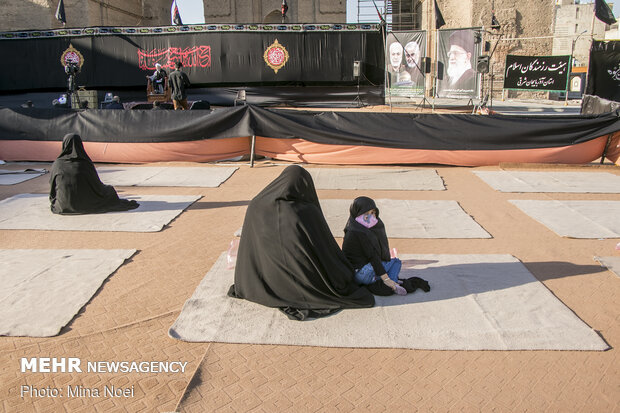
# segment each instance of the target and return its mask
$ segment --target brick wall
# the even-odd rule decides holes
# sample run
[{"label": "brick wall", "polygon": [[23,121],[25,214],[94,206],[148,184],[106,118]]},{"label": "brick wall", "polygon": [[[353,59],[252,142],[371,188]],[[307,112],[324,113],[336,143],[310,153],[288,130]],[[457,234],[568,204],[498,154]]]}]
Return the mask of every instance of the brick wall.
[{"label": "brick wall", "polygon": [[[76,27],[103,26],[150,26],[170,24],[170,0],[64,0],[67,28]],[[54,28],[59,28],[63,26],[54,17],[59,0],[24,0],[22,1],[4,2],[0,15],[0,31],[29,30],[40,30]]]}]

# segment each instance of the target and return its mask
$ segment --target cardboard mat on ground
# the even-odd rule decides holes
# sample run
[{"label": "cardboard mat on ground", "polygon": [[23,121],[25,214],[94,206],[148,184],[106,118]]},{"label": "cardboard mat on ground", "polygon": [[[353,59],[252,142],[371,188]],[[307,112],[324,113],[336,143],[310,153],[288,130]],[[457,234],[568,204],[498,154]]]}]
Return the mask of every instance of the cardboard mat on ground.
[{"label": "cardboard mat on ground", "polygon": [[509,201],[535,220],[539,222],[560,236],[574,238],[620,238],[620,201],[569,200],[554,200],[550,201],[542,200],[511,200]]},{"label": "cardboard mat on ground", "polygon": [[100,287],[105,279],[118,269],[122,264],[134,254],[137,250],[0,250],[0,285],[0,335],[15,336],[47,337],[57,335],[64,326],[68,324],[82,307],[87,303]]},{"label": "cardboard mat on ground", "polygon": [[227,180],[239,167],[135,167],[113,166],[98,166],[97,171],[102,182],[109,185],[116,186],[150,186],[173,187],[208,187],[212,188],[217,187]]},{"label": "cardboard mat on ground", "polygon": [[0,169],[0,185],[12,185],[26,181],[40,176],[48,172],[44,169],[30,169],[14,170]]},{"label": "cardboard mat on ground", "polygon": [[620,276],[620,257],[595,257],[595,261],[596,259],[601,265],[605,266],[608,270],[612,272],[618,276]]},{"label": "cardboard mat on ground", "polygon": [[620,193],[620,176],[603,172],[567,172],[555,171],[549,172],[527,171],[507,171],[474,171],[472,172],[494,189],[503,192],[511,192],[534,193],[538,192],[557,193]]},{"label": "cardboard mat on ground", "polygon": [[311,174],[316,189],[371,190],[429,190],[438,191],[445,190],[444,182],[434,169],[391,169],[367,168],[363,169],[359,168],[305,168]]},{"label": "cardboard mat on ground", "polygon": [[158,232],[202,196],[190,195],[179,196],[175,195],[142,195],[122,197],[135,200],[141,205],[136,209],[128,211],[110,212],[99,214],[69,215],[58,215],[51,212],[48,195],[40,194],[20,194],[4,200],[0,201],[0,229],[41,230],[86,231],[156,232]]},{"label": "cardboard mat on ground", "polygon": [[404,296],[376,297],[376,304],[373,308],[344,310],[328,317],[301,322],[290,320],[278,310],[227,296],[228,289],[234,280],[234,269],[227,269],[226,254],[223,253],[185,304],[178,318],[169,330],[170,337],[192,342],[216,342],[366,348],[397,348],[449,350],[605,350],[610,347],[591,329],[534,277],[519,260],[509,255],[403,255],[402,279],[417,276],[428,280],[432,290],[427,293],[419,291]]},{"label": "cardboard mat on ground", "polygon": [[[385,224],[388,237],[393,238],[492,238],[470,215],[464,211],[456,201],[446,200],[407,200],[375,199],[376,204],[380,212],[380,217]],[[352,200],[338,199],[322,199],[320,202],[323,213],[332,232],[335,237],[344,237],[343,229],[349,217],[349,210]]]}]

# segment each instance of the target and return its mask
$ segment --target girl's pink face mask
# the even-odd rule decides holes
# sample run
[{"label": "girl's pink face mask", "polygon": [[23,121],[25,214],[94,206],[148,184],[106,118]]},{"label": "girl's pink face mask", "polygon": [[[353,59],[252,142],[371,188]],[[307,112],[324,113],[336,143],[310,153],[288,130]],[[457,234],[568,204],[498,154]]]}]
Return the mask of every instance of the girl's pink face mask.
[{"label": "girl's pink face mask", "polygon": [[356,221],[362,225],[367,228],[370,228],[376,225],[378,221],[374,213],[365,213],[355,218]]}]

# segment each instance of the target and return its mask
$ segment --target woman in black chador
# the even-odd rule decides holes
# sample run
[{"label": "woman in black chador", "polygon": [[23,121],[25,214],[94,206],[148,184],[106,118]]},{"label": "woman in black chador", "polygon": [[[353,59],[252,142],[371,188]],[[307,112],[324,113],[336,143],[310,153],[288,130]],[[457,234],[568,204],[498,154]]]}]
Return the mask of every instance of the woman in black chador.
[{"label": "woman in black chador", "polygon": [[123,211],[137,208],[139,204],[133,200],[119,199],[114,187],[101,183],[94,165],[84,149],[80,136],[76,134],[68,134],[63,138],[62,151],[51,167],[50,192],[51,212],[58,214],[77,214],[100,213],[111,211]]},{"label": "woman in black chador", "polygon": [[293,165],[287,168],[252,200],[246,212],[236,263],[234,283],[229,292],[229,296],[246,299],[270,307],[279,308],[291,319],[303,320],[310,317],[314,318],[328,315],[345,308],[365,308],[374,306],[374,297],[368,290],[357,285],[352,268],[333,237],[322,213],[311,176],[304,168]]}]

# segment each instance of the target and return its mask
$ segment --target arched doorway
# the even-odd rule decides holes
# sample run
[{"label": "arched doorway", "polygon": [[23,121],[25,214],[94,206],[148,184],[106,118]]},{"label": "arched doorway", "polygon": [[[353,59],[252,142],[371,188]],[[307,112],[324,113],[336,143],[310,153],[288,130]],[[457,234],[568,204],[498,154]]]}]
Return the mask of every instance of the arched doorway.
[{"label": "arched doorway", "polygon": [[265,24],[266,24],[289,23],[290,21],[287,15],[283,22],[282,15],[282,14],[280,10],[274,10],[268,14],[264,17],[263,22]]}]

